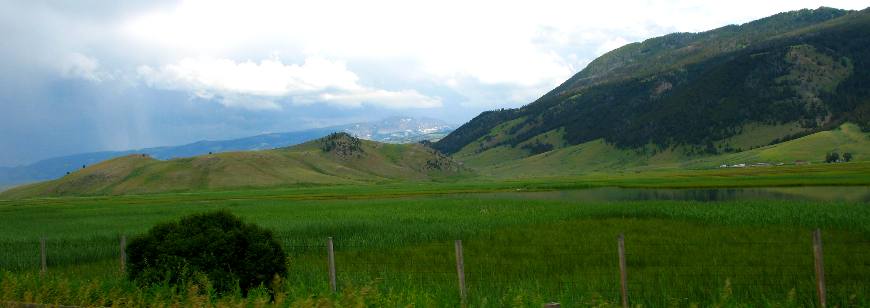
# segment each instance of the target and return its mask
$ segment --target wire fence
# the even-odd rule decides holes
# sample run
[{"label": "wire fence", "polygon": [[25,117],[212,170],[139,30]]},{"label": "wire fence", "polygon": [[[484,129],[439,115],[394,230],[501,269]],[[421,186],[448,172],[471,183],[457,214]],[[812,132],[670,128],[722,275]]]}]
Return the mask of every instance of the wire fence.
[{"label": "wire fence", "polygon": [[[329,247],[328,242],[295,244],[286,240],[283,246],[288,253],[291,279],[304,280],[310,285],[338,289],[374,283],[389,288],[429,290],[439,294],[451,294],[461,301],[534,294],[549,302],[588,303],[599,300],[617,303],[624,297],[629,303],[639,302],[654,306],[721,300],[730,296],[744,299],[793,296],[797,304],[822,306],[828,298],[844,306],[857,302],[867,303],[870,292],[870,241],[827,239],[823,242],[807,235],[807,240],[779,241],[722,241],[710,243],[692,243],[671,241],[651,242],[634,242],[630,236],[624,239],[624,251],[618,250],[618,240],[584,243],[546,244],[524,243],[495,243],[472,239],[463,241],[420,244],[385,249],[354,242],[346,244],[337,239],[333,246],[334,263],[328,261]],[[119,262],[122,270],[125,262],[121,236],[76,240],[52,239],[0,243],[0,269],[10,271],[48,271],[90,263]],[[625,261],[625,268],[620,267],[620,253]]]}]

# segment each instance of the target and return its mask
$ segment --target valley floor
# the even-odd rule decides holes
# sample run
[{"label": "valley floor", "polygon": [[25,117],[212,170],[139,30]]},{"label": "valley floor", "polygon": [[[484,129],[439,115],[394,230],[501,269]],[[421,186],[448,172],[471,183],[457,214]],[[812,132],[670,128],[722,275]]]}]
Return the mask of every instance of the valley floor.
[{"label": "valley floor", "polygon": [[[822,229],[829,306],[870,306],[870,208],[863,197],[849,201],[818,201],[827,199],[756,200],[741,198],[723,201],[681,200],[638,201],[540,198],[527,191],[551,191],[598,186],[649,187],[712,187],[790,185],[868,185],[869,163],[602,175],[500,182],[468,182],[321,187],[104,197],[50,198],[0,202],[0,300],[90,306],[128,305],[134,306],[215,304],[224,306],[270,302],[265,288],[244,298],[237,294],[214,295],[195,282],[184,288],[157,286],[141,288],[127,281],[119,270],[118,240],[121,235],[136,236],[155,224],[198,212],[226,209],[275,232],[288,252],[291,274],[278,282],[273,306],[354,306],[358,305],[443,307],[459,305],[454,240],[462,240],[470,307],[535,306],[556,300],[565,306],[616,306],[620,302],[617,234],[625,235],[630,303],[646,306],[734,305],[743,306],[811,306],[816,302],[811,233],[816,228]],[[339,293],[329,293],[325,244],[328,236],[335,240]],[[39,275],[39,238],[47,240],[47,274]],[[831,191],[865,193],[865,188],[845,186]]]}]

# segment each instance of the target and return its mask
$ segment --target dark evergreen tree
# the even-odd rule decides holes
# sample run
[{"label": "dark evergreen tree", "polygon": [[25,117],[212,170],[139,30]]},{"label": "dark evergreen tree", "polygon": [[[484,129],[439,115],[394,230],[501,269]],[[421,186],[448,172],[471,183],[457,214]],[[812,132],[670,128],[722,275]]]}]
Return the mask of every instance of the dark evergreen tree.
[{"label": "dark evergreen tree", "polygon": [[839,161],[840,157],[839,153],[835,152],[827,153],[825,161],[828,163],[834,163]]}]

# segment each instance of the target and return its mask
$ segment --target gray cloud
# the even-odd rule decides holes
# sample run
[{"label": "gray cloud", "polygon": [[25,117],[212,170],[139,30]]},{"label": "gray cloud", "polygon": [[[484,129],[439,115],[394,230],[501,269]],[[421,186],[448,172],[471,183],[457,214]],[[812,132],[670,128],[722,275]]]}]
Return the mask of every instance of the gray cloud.
[{"label": "gray cloud", "polygon": [[[637,40],[674,31],[697,31],[769,15],[780,11],[821,5],[813,0],[772,1],[750,6],[746,0],[698,4],[693,1],[649,2],[554,2],[499,4],[500,14],[491,14],[493,4],[453,0],[410,4],[383,3],[379,0],[342,3],[348,10],[334,11],[335,3],[268,1],[259,2],[167,1],[66,1],[0,0],[0,166],[26,163],[53,156],[97,150],[137,148],[299,129],[375,119],[394,115],[431,116],[459,124],[487,109],[521,106],[535,99],[617,43]],[[308,59],[321,59],[328,64],[342,63],[340,69],[318,69],[299,74]],[[224,71],[213,72],[219,65],[209,62],[185,66],[184,60],[213,59],[226,64]],[[860,9],[866,2],[832,0],[828,5]],[[257,105],[268,108],[238,108]]]}]

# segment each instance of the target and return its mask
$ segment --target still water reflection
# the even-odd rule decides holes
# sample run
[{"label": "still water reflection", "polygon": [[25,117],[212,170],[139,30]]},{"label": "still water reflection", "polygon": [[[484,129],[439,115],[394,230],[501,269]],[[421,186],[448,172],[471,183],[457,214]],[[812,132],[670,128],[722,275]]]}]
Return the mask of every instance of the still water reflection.
[{"label": "still water reflection", "polygon": [[704,189],[646,189],[609,187],[574,190],[535,192],[506,192],[475,194],[478,198],[507,199],[569,200],[576,201],[643,201],[666,200],[699,201],[741,201],[764,200],[792,200],[870,202],[870,186],[851,186],[849,187],[792,187],[758,188],[726,188]]}]

